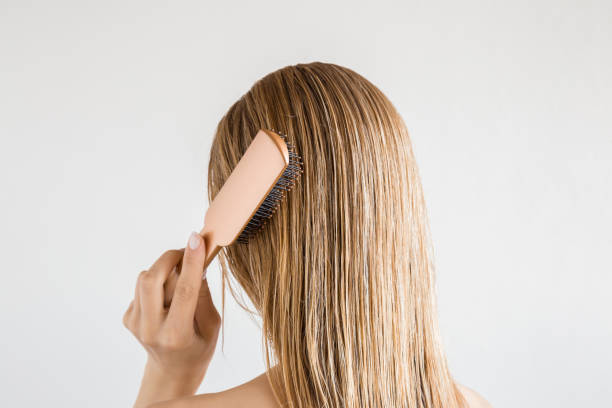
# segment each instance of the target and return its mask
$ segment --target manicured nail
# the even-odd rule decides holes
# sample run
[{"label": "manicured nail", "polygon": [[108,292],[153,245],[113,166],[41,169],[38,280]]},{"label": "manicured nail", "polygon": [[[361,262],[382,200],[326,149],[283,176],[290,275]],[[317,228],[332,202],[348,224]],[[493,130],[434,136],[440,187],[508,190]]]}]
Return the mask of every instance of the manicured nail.
[{"label": "manicured nail", "polygon": [[189,247],[193,250],[197,249],[199,247],[201,240],[201,239],[200,235],[195,232],[192,232],[189,239],[188,243]]}]

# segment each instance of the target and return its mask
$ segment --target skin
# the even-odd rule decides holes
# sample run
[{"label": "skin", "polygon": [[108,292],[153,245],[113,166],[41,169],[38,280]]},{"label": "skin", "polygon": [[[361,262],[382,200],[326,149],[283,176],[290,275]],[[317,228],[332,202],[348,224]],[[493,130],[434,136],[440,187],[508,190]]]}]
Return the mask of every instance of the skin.
[{"label": "skin", "polygon": [[[134,404],[134,408],[236,408],[240,407],[265,408],[279,407],[265,373],[239,386],[217,393],[194,395],[204,378],[216,347],[221,321],[220,316],[212,301],[204,269],[205,243],[197,233],[192,233],[185,249],[167,251],[148,269],[139,274],[133,299],[123,317],[123,323],[134,335],[142,345],[148,356],[140,388]],[[490,404],[474,391],[464,386],[459,386],[470,407],[479,408],[490,408]]]}]

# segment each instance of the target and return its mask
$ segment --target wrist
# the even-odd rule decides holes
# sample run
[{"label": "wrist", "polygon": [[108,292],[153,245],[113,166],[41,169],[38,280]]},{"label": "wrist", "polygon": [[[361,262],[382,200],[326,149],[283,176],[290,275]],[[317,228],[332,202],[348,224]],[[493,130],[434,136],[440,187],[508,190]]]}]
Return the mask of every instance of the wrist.
[{"label": "wrist", "polygon": [[191,367],[187,369],[183,367],[170,367],[158,364],[153,358],[149,357],[145,367],[145,376],[148,376],[152,382],[156,382],[160,386],[166,383],[166,388],[180,390],[189,390],[193,389],[193,394],[197,390],[203,379],[205,372],[205,367]]},{"label": "wrist", "polygon": [[142,407],[155,402],[163,401],[186,396],[194,395],[203,379],[205,370],[180,371],[172,370],[161,367],[153,360],[150,357],[147,361],[139,393],[134,408]]}]

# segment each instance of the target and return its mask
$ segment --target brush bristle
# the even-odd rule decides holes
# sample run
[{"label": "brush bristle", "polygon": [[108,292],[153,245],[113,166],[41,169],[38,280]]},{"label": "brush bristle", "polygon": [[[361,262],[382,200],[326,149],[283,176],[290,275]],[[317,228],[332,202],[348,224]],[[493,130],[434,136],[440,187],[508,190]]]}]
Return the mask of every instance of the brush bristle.
[{"label": "brush bristle", "polygon": [[303,164],[300,157],[296,152],[294,145],[288,142],[287,136],[273,129],[270,129],[280,136],[285,142],[287,146],[289,155],[289,163],[281,176],[247,224],[238,237],[237,242],[244,244],[248,243],[250,238],[260,230],[274,213],[286,196],[286,195],[294,186],[296,181],[303,172]]}]

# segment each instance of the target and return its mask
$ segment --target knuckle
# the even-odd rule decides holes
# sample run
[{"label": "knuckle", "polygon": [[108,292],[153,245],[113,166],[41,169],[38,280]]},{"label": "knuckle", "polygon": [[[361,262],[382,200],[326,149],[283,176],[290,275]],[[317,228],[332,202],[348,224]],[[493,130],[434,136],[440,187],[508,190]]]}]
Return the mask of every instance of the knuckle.
[{"label": "knuckle", "polygon": [[209,328],[210,337],[212,338],[216,338],[218,335],[220,331],[220,324],[216,324]]},{"label": "knuckle", "polygon": [[132,315],[133,306],[133,302],[132,302],[124,314],[122,318],[122,322],[124,326],[128,329],[131,329]]},{"label": "knuckle", "polygon": [[166,250],[162,255],[161,257],[165,258],[174,256],[176,254],[177,250],[175,250],[169,249],[171,250]]},{"label": "knuckle", "polygon": [[146,345],[150,347],[154,347],[158,346],[158,339],[153,333],[145,332],[140,335],[140,341],[145,345]]},{"label": "knuckle", "polygon": [[130,329],[130,323],[129,314],[126,312],[123,317],[122,322],[125,328]]},{"label": "knuckle", "polygon": [[185,337],[180,334],[177,330],[173,329],[168,329],[159,339],[159,347],[165,350],[170,351],[180,350],[186,347],[187,343]]},{"label": "knuckle", "polygon": [[129,332],[136,336],[137,335],[137,331],[135,329],[133,322],[130,320],[128,320],[125,325],[125,326]]},{"label": "knuckle", "polygon": [[183,269],[187,269],[191,270],[202,269],[204,260],[198,257],[191,253],[186,253],[183,260]]},{"label": "knuckle", "polygon": [[222,320],[220,314],[217,312],[215,312],[211,318],[211,323],[215,328],[219,328],[221,324]]},{"label": "knuckle", "polygon": [[195,296],[195,287],[189,284],[185,283],[181,283],[176,286],[174,295],[173,297],[176,301],[183,302],[190,300]]},{"label": "knuckle", "polygon": [[137,285],[141,285],[140,284],[143,279],[145,275],[148,271],[147,270],[143,270],[138,274],[137,281]]},{"label": "knuckle", "polygon": [[139,285],[142,289],[148,290],[152,288],[156,285],[156,279],[154,275],[147,271],[144,272],[140,274]]}]

